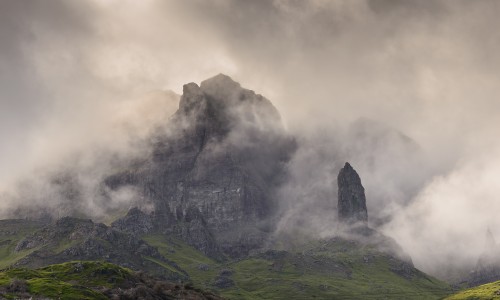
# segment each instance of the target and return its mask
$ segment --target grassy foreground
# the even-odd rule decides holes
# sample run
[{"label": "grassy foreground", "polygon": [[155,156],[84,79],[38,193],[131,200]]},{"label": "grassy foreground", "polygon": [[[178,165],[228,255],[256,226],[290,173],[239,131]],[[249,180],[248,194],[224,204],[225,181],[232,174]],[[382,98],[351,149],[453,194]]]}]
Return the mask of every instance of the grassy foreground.
[{"label": "grassy foreground", "polygon": [[[137,293],[183,298],[183,294],[196,295],[194,299],[218,299],[216,294],[232,299],[441,299],[451,294],[452,290],[447,284],[417,270],[411,264],[379,250],[374,246],[340,238],[302,242],[290,247],[275,245],[272,250],[255,252],[249,256],[239,259],[213,260],[174,236],[162,234],[151,234],[140,237],[148,244],[156,249],[158,255],[151,255],[152,251],[142,254],[137,253],[132,257],[129,252],[139,250],[135,248],[131,250],[103,247],[104,251],[114,255],[115,261],[128,267],[132,258],[142,263],[131,266],[152,274],[159,268],[169,274],[184,272],[178,278],[189,284],[177,284],[150,278],[146,275],[107,262],[87,261],[100,258],[81,256],[61,256],[62,251],[83,239],[72,240],[68,237],[74,232],[78,233],[81,228],[95,228],[93,224],[73,222],[75,226],[63,226],[64,232],[54,239],[45,238],[52,242],[24,250],[17,247],[22,239],[39,228],[39,224],[15,220],[0,221],[0,269],[6,269],[0,273],[0,299],[28,298],[32,296],[56,299],[108,299],[114,297],[121,299],[136,299]],[[32,263],[29,269],[11,268],[28,257]],[[56,264],[41,268],[36,267],[58,262],[65,258],[79,261]],[[115,239],[121,245],[127,246],[126,239]],[[111,244],[101,240],[99,235],[93,239],[106,245]],[[50,260],[56,256],[58,261]]]},{"label": "grassy foreground", "polygon": [[194,288],[192,286],[157,280],[141,272],[134,272],[128,269],[109,263],[98,261],[76,261],[53,265],[33,270],[16,268],[0,271],[0,299],[66,299],[71,300],[104,299],[221,299],[217,296]]},{"label": "grassy foreground", "polygon": [[482,285],[472,288],[461,291],[444,299],[448,300],[462,300],[466,299],[471,300],[483,300],[496,299],[500,299],[500,281],[494,282]]},{"label": "grassy foreground", "polygon": [[208,258],[182,241],[159,235],[150,235],[143,237],[149,244],[155,246],[163,256],[176,262],[183,269],[187,271],[193,284],[205,290],[213,290],[230,299],[441,299],[452,292],[448,285],[413,268],[404,269],[400,262],[374,248],[343,240],[315,242],[304,245],[292,251],[282,251],[274,250],[263,253],[255,254],[243,259],[218,262]]}]

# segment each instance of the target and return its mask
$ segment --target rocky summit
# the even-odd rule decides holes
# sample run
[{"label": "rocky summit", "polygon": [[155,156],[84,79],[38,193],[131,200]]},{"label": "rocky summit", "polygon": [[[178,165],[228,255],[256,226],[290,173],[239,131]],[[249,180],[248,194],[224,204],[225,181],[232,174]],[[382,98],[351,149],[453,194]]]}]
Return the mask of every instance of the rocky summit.
[{"label": "rocky summit", "polygon": [[[151,222],[143,228],[153,228],[157,231],[176,234],[193,246],[212,257],[218,257],[222,253],[232,256],[246,255],[249,250],[260,246],[272,228],[272,222],[277,205],[273,198],[274,192],[285,176],[285,165],[295,148],[294,140],[286,133],[277,110],[266,98],[242,87],[229,77],[221,74],[202,82],[199,87],[195,82],[184,85],[178,110],[169,121],[166,132],[162,131],[153,137],[152,155],[146,162],[110,177],[106,181],[107,186],[114,190],[126,185],[138,186],[144,198],[153,202],[154,210]],[[118,223],[121,228],[126,228],[126,220]],[[134,219],[129,215],[128,220]]]},{"label": "rocky summit", "polygon": [[365,223],[368,221],[368,217],[365,194],[359,175],[357,173],[347,161],[341,170],[338,175],[337,181],[338,185],[338,216],[340,221],[348,223],[364,222]]}]

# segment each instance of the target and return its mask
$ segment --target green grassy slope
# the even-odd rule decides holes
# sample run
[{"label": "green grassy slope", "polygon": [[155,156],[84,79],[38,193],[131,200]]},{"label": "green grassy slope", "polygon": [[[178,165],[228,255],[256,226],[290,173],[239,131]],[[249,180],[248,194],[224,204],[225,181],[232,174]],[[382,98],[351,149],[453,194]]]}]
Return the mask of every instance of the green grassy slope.
[{"label": "green grassy slope", "polygon": [[[173,237],[168,238],[163,235],[155,234],[157,235],[147,235],[142,237],[142,239],[152,246],[156,247],[163,256],[175,262],[184,270],[188,273],[193,283],[210,289],[211,280],[215,277],[217,269],[221,267],[219,264],[210,258],[206,257],[203,253],[188,245],[183,241]],[[209,268],[203,268],[203,266],[207,266]]]},{"label": "green grassy slope", "polygon": [[0,270],[9,267],[18,267],[37,268],[52,264],[56,264],[74,260],[97,260],[104,259],[109,262],[137,270],[145,270],[152,274],[174,280],[186,278],[187,274],[174,263],[165,259],[153,248],[146,243],[132,236],[109,228],[102,224],[96,224],[89,220],[72,218],[63,218],[54,223],[43,226],[36,226],[28,221],[18,220],[6,220],[0,221],[4,227],[0,227]]},{"label": "green grassy slope", "polygon": [[[162,255],[174,261],[189,273],[193,284],[204,289],[212,289],[231,299],[384,299],[439,299],[451,293],[449,286],[445,283],[431,277],[392,257],[368,246],[363,246],[357,243],[340,239],[311,243],[299,247],[292,252],[274,250],[254,255],[245,259],[220,263],[207,258],[201,253],[181,241],[156,235],[142,237],[149,243],[157,247]],[[221,287],[216,282],[229,283]]]},{"label": "green grassy slope", "polygon": [[41,223],[32,221],[22,220],[0,220],[0,269],[6,268],[15,262],[38,249],[35,248],[18,252],[14,250],[19,241],[29,234],[39,229],[43,226]]},{"label": "green grassy slope", "polygon": [[215,300],[221,298],[217,295],[199,290],[187,285],[182,285],[166,281],[157,280],[142,273],[137,273],[110,263],[95,261],[76,261],[53,265],[33,270],[27,269],[10,269],[0,272],[0,298],[13,299],[43,298],[56,299],[76,299],[80,300],[91,299],[209,299]]},{"label": "green grassy slope", "polygon": [[[451,290],[448,285],[425,274],[391,255],[380,252],[373,246],[338,238],[320,241],[311,241],[284,248],[254,254],[244,259],[219,262],[209,258],[199,251],[176,238],[158,234],[152,234],[141,237],[145,242],[154,247],[167,260],[161,260],[157,257],[142,256],[143,262],[141,269],[152,272],[159,268],[173,274],[182,270],[186,272],[193,286],[206,290],[211,290],[231,299],[302,299],[306,298],[329,299],[440,299],[450,294]],[[45,265],[52,262],[42,257],[30,255],[33,251],[58,257],[58,253],[80,242],[80,239],[70,240],[66,232],[40,249],[36,248],[14,252],[15,247],[22,238],[38,228],[36,224],[26,223],[9,220],[0,231],[0,268],[6,268],[24,257],[31,257],[33,264]],[[54,280],[59,280],[52,292],[43,291],[49,293],[75,293],[81,297],[95,297],[91,282],[81,282],[76,278],[61,280],[53,276],[49,278],[35,279],[25,279],[29,285],[32,292],[36,292],[36,286],[51,286]],[[10,285],[14,277],[7,270],[2,276]],[[115,255],[115,258],[127,262],[125,256]],[[111,247],[108,242],[102,241],[104,249]],[[88,289],[74,287],[75,282]],[[88,258],[71,258],[81,260]]]},{"label": "green grassy slope", "polygon": [[482,285],[472,288],[461,291],[444,299],[448,300],[462,300],[467,299],[472,300],[474,299],[479,300],[500,299],[500,281],[494,282]]},{"label": "green grassy slope", "polygon": [[132,278],[134,273],[129,270],[112,264],[101,262],[70,262],[61,264],[49,266],[35,270],[23,269],[12,269],[6,270],[0,273],[0,292],[4,297],[14,299],[20,296],[34,295],[53,298],[76,299],[108,299],[106,296],[94,289],[106,287],[110,288]]}]

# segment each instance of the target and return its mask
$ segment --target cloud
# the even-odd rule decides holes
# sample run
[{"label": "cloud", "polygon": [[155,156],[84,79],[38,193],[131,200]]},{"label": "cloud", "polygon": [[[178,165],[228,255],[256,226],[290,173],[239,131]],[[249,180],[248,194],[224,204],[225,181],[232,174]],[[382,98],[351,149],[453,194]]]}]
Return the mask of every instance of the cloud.
[{"label": "cloud", "polygon": [[387,232],[407,247],[407,251],[414,257],[415,263],[425,270],[435,274],[444,275],[449,271],[449,266],[464,264],[474,267],[477,259],[484,251],[486,233],[489,227],[498,235],[498,229],[500,225],[495,213],[500,207],[497,197],[498,190],[495,183],[500,167],[498,148],[488,150],[481,156],[463,161],[449,173],[437,176],[428,184],[408,207],[395,216],[394,220],[386,228]]}]

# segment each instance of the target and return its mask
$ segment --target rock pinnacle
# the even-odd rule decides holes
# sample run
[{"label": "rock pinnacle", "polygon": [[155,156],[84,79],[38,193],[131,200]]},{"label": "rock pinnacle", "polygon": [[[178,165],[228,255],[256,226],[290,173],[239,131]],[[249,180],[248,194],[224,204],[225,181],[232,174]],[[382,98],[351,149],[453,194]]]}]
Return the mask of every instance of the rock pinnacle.
[{"label": "rock pinnacle", "polygon": [[337,179],[338,187],[338,218],[343,222],[351,223],[362,222],[366,223],[368,219],[364,189],[361,183],[361,179],[357,173],[347,161],[345,165],[340,171]]}]

